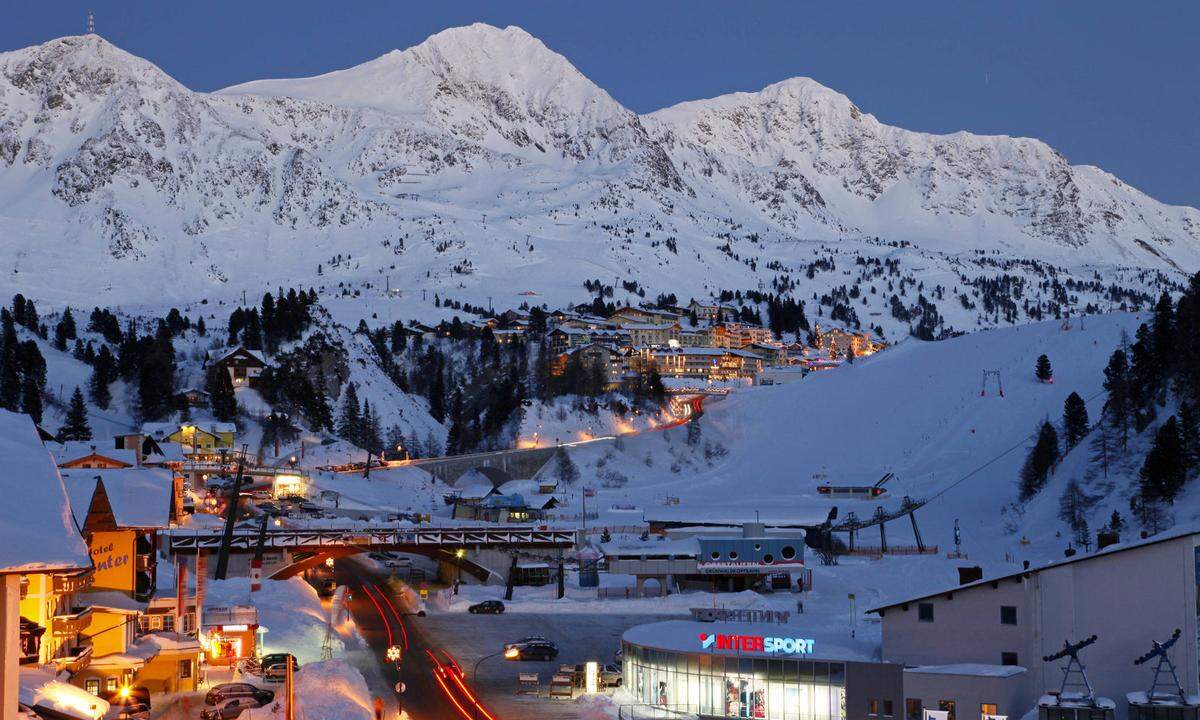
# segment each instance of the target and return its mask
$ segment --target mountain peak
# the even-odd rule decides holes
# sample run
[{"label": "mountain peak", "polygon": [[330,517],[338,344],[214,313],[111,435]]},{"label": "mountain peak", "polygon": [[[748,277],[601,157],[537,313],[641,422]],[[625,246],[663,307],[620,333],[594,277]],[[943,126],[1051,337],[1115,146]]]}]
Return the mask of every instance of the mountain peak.
[{"label": "mountain peak", "polygon": [[153,63],[127,52],[96,34],[61,37],[36,45],[0,54],[0,75],[19,89],[31,94],[46,97],[82,93],[92,97],[99,97],[108,91],[113,84],[127,79],[175,90],[186,90]]}]

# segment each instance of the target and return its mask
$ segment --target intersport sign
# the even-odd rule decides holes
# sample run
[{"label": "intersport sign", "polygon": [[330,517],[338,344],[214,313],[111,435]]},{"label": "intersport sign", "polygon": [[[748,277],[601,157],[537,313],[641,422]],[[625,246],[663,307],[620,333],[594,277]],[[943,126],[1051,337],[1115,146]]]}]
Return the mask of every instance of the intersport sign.
[{"label": "intersport sign", "polygon": [[812,654],[815,640],[800,638],[716,633],[700,633],[701,650],[716,650],[720,651],[792,654]]}]

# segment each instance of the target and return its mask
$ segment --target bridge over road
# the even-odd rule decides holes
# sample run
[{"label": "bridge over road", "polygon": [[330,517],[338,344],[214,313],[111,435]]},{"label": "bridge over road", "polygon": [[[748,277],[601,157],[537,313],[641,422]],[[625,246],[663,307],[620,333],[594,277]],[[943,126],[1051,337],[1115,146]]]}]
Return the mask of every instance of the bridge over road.
[{"label": "bridge over road", "polygon": [[[350,550],[355,552],[385,550],[416,552],[437,548],[492,549],[510,550],[527,549],[571,549],[577,544],[577,531],[568,529],[545,529],[526,526],[497,526],[493,527],[376,527],[335,529],[327,528],[268,528],[262,538],[264,548],[309,551]],[[168,550],[173,553],[220,550],[223,532],[220,528],[204,529],[172,528],[162,532]],[[230,552],[255,552],[260,536],[259,529],[235,529],[230,545]]]}]

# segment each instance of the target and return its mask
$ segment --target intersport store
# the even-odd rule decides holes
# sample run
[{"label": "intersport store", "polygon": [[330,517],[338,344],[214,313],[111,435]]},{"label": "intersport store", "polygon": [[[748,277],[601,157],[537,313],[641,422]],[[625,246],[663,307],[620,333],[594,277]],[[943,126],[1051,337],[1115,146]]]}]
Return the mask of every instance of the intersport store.
[{"label": "intersport store", "polygon": [[872,659],[866,652],[857,651],[849,638],[828,642],[794,625],[672,620],[636,626],[623,633],[623,685],[639,704],[674,712],[726,718],[761,718],[773,720],[840,720],[869,717],[901,717],[903,711],[902,666]]}]

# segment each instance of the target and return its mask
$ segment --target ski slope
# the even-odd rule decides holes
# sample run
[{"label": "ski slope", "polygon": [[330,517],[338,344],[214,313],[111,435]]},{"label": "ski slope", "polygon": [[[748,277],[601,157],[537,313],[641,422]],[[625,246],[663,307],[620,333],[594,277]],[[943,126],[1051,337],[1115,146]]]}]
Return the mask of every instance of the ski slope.
[{"label": "ski slope", "polygon": [[[705,520],[820,522],[836,504],[841,518],[852,509],[860,519],[868,519],[878,505],[896,509],[904,495],[930,502],[917,513],[925,543],[939,545],[940,556],[919,559],[887,558],[880,567],[907,567],[928,561],[934,586],[952,582],[953,566],[943,555],[953,548],[953,523],[961,520],[963,548],[972,561],[1000,570],[1027,558],[1037,564],[1060,554],[1067,541],[1054,535],[1064,527],[1055,515],[1060,488],[1056,477],[1030,504],[1038,521],[1008,533],[1005,526],[1022,520],[1004,507],[1016,501],[1018,474],[1038,425],[1046,418],[1059,423],[1065,398],[1073,391],[1084,397],[1094,420],[1101,411],[1103,368],[1124,331],[1132,334],[1141,319],[1134,314],[1113,314],[1064,324],[1058,321],[980,332],[932,344],[910,339],[889,350],[840,369],[815,374],[789,385],[752,388],[711,404],[701,422],[701,441],[692,448],[686,444],[686,427],[625,439],[622,451],[610,443],[596,443],[571,450],[585,484],[599,487],[588,508],[601,510],[600,524],[622,525],[653,518]],[[896,473],[881,501],[828,500],[816,492],[820,483],[871,485],[887,472]],[[1047,353],[1056,371],[1053,384],[1038,383],[1033,374],[1035,359]],[[888,525],[889,544],[913,544],[911,527],[903,520]],[[981,397],[982,370],[1000,370],[1006,394],[1000,398],[993,383]],[[616,470],[630,477],[624,489],[603,488],[603,478]],[[728,454],[706,462],[702,448],[706,442],[727,447]],[[581,505],[578,485],[565,505],[577,513]],[[878,544],[878,532],[869,528],[859,537],[862,543]],[[612,509],[614,505],[636,506],[640,513]],[[664,505],[667,495],[681,499],[678,505]],[[1090,519],[1093,529],[1101,526],[1106,517]]]}]

